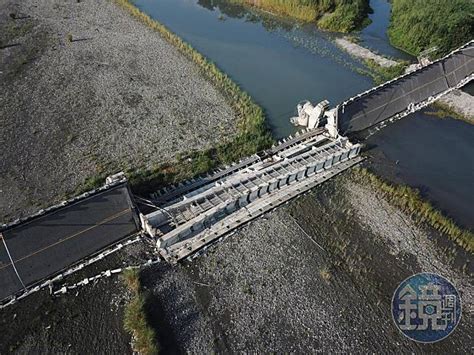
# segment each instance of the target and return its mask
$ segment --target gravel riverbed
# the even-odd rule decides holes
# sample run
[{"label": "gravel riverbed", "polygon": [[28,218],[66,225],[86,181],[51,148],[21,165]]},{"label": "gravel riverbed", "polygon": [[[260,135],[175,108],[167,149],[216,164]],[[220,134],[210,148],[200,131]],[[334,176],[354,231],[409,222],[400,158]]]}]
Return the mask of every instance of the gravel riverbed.
[{"label": "gravel riverbed", "polygon": [[109,0],[66,1],[62,0],[8,0],[0,2],[0,142],[1,148],[0,171],[0,221],[5,222],[61,200],[89,177],[126,168],[148,167],[173,159],[178,153],[212,146],[235,133],[235,115],[221,94],[200,74],[199,69],[156,33],[134,19]]}]

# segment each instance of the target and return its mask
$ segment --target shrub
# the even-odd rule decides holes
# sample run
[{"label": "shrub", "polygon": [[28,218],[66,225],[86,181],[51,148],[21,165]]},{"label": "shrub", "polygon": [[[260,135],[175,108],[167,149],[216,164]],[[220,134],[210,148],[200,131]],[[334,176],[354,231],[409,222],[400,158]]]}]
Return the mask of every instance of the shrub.
[{"label": "shrub", "polygon": [[437,46],[439,49],[435,56],[441,56],[462,45],[472,39],[474,34],[474,1],[470,0],[448,0],[444,1],[436,0],[392,0],[392,13],[391,22],[388,33],[392,44],[414,55],[418,55],[421,51]]},{"label": "shrub", "polygon": [[408,62],[401,62],[397,65],[394,65],[389,67],[385,67],[381,66],[371,59],[364,60],[366,65],[370,70],[369,75],[373,77],[375,85],[379,85],[391,80],[403,74],[404,74],[405,70],[408,65]]}]

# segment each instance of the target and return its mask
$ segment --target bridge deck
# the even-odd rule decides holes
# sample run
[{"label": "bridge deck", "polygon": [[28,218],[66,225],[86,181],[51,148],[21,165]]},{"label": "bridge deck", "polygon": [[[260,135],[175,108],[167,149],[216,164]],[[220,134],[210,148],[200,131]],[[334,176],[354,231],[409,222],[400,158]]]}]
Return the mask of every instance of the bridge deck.
[{"label": "bridge deck", "polygon": [[275,194],[268,194],[268,197],[260,199],[255,203],[247,206],[221,220],[207,229],[190,238],[172,245],[164,253],[162,249],[162,256],[169,261],[173,263],[183,260],[203,248],[235,230],[239,227],[289,201],[308,191],[338,174],[362,161],[364,157],[358,156],[355,158],[344,162],[320,174],[313,175],[312,177],[292,185],[287,189],[278,190]]},{"label": "bridge deck", "polygon": [[381,123],[397,115],[401,117],[411,112],[410,107],[415,106],[420,109],[430,103],[437,97],[441,96],[454,89],[464,85],[474,78],[474,40],[439,60],[420,69],[402,76],[354,97],[340,104],[337,109],[339,131],[344,134],[362,131]]},{"label": "bridge deck", "polygon": [[0,236],[0,300],[5,298],[46,278],[122,239],[139,231],[132,202],[126,184],[121,184],[110,189],[40,216],[31,220],[3,230]]},{"label": "bridge deck", "polygon": [[296,146],[302,142],[323,132],[323,129],[315,129],[313,130],[309,130],[296,136],[285,139],[282,143],[275,146],[268,150],[263,152],[259,155],[254,155],[243,160],[231,166],[209,175],[205,177],[201,177],[187,182],[182,185],[165,188],[151,195],[152,199],[159,204],[168,204],[175,201],[182,196],[198,189],[206,185],[230,175],[261,160],[265,156],[275,154],[283,150]]}]

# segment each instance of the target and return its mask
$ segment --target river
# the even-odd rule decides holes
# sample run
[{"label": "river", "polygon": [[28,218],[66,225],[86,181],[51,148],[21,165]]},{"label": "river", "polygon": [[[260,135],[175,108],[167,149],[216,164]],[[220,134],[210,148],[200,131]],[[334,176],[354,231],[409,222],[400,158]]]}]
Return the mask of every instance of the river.
[{"label": "river", "polygon": [[[316,101],[326,99],[333,105],[374,86],[372,79],[360,73],[364,66],[335,45],[334,38],[342,35],[320,31],[312,24],[302,24],[228,3],[224,0],[133,0],[137,7],[162,23],[215,63],[246,91],[264,108],[271,131],[276,138],[287,136],[296,130],[288,121],[294,113],[297,103],[305,99]],[[372,149],[374,169],[384,177],[419,188],[423,195],[462,225],[474,229],[474,221],[472,183],[474,176],[474,128],[461,121],[450,119],[439,119],[421,112],[410,116],[390,126],[368,139],[367,143]],[[375,12],[370,15],[372,23],[360,33],[362,44],[388,56],[412,60],[410,56],[390,46],[386,33],[390,12],[390,4],[385,0],[372,0],[371,5]]]}]

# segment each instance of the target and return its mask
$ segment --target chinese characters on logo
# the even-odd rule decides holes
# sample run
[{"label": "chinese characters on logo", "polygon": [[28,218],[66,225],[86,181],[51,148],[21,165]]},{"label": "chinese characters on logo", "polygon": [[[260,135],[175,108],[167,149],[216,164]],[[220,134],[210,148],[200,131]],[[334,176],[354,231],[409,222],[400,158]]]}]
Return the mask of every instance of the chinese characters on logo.
[{"label": "chinese characters on logo", "polygon": [[457,291],[449,281],[442,277],[435,274],[424,273],[412,276],[400,284],[394,294],[392,304],[392,313],[396,324],[403,334],[416,341],[425,342],[433,342],[441,340],[450,334],[458,324],[461,314],[461,308],[460,299]]}]

